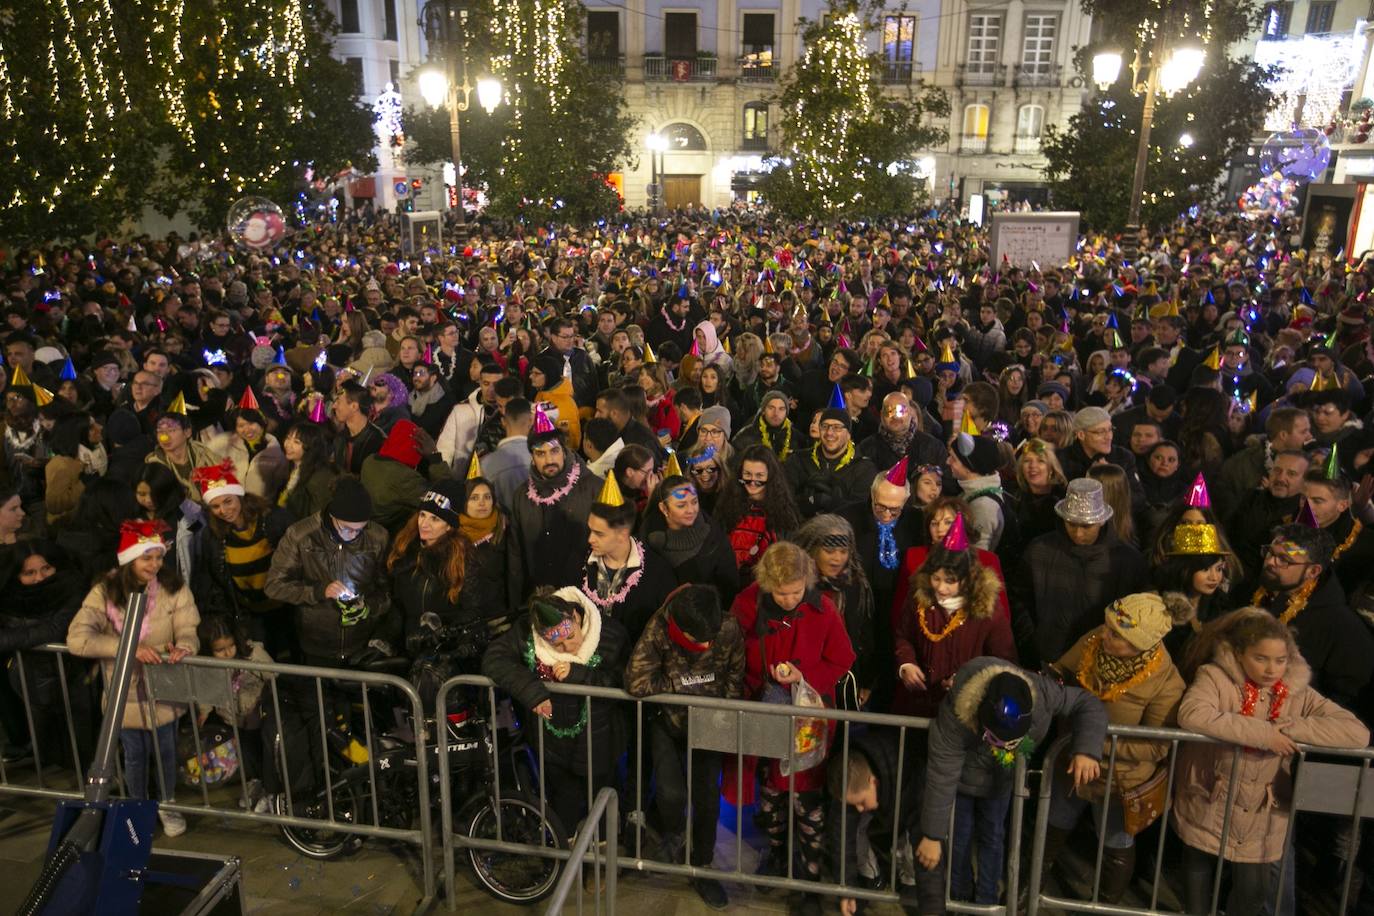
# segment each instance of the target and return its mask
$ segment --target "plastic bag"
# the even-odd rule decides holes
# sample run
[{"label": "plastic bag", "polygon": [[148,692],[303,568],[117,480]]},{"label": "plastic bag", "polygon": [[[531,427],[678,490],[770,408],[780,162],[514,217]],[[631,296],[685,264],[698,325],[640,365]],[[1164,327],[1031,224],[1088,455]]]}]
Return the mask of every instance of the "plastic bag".
[{"label": "plastic bag", "polygon": [[[824,762],[828,747],[828,721],[822,717],[800,716],[793,719],[792,740],[792,755],[779,759],[779,773],[784,776],[806,771]],[[792,684],[791,704],[796,707],[822,709],[826,707],[821,696],[805,679]]]}]

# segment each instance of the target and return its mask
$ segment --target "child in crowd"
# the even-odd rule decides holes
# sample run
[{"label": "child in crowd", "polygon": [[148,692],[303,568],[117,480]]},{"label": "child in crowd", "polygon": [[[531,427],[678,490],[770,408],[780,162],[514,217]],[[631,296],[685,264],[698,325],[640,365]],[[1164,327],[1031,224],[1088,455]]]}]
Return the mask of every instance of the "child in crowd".
[{"label": "child in crowd", "polygon": [[[198,724],[204,726],[212,711],[227,726],[238,726],[239,758],[248,779],[246,806],[254,809],[265,797],[261,776],[264,767],[262,734],[263,712],[261,701],[266,681],[271,678],[271,674],[250,670],[235,670],[230,678],[236,702],[233,707],[198,708]],[[233,619],[221,615],[212,615],[203,619],[198,629],[201,653],[223,660],[241,659],[270,664],[273,660],[261,643],[248,639]]]},{"label": "child in crowd", "polygon": [[[1311,673],[1287,625],[1260,608],[1238,609],[1205,626],[1190,652],[1188,667],[1196,672],[1179,708],[1179,726],[1220,740],[1227,744],[1184,743],[1180,750],[1173,811],[1175,829],[1184,843],[1184,883],[1188,913],[1209,912],[1217,855],[1233,864],[1226,913],[1263,913],[1274,894],[1271,884],[1278,872],[1270,865],[1283,859],[1292,797],[1292,759],[1300,743],[1335,748],[1363,748],[1369,743],[1369,731],[1356,716],[1310,688]],[[1224,853],[1220,844],[1229,807],[1229,822]],[[1227,790],[1233,772],[1237,775],[1234,790]]]}]

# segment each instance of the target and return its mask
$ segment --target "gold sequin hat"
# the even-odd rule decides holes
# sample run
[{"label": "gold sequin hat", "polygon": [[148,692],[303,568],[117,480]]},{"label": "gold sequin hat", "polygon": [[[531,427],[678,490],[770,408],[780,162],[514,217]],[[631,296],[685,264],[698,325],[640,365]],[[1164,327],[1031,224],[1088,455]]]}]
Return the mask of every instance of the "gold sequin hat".
[{"label": "gold sequin hat", "polygon": [[1179,524],[1173,531],[1166,550],[1166,555],[1221,555],[1227,552],[1221,545],[1219,536],[1215,526],[1211,524],[1203,523],[1201,524]]}]

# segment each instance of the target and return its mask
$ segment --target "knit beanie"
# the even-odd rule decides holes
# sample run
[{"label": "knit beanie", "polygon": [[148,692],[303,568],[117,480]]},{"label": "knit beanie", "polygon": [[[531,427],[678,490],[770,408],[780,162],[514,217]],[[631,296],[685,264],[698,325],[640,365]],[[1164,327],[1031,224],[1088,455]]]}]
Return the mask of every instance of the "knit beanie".
[{"label": "knit beanie", "polygon": [[464,482],[454,479],[445,479],[433,483],[420,501],[420,510],[426,511],[439,518],[451,526],[456,527],[460,524],[460,515],[466,505],[466,488]]},{"label": "knit beanie", "polygon": [[973,436],[966,433],[960,433],[954,438],[953,446],[958,459],[974,473],[980,476],[986,476],[996,473],[1001,464],[1001,454],[994,440],[990,437],[981,435]]},{"label": "knit beanie", "polygon": [[1156,593],[1137,593],[1124,596],[1111,604],[1105,609],[1105,620],[1108,627],[1139,651],[1146,651],[1159,644],[1174,625],[1174,621],[1163,599]]},{"label": "knit beanie", "polygon": [[416,443],[416,434],[420,428],[411,420],[399,420],[392,427],[378,454],[382,457],[397,461],[413,469],[417,467],[423,457]]},{"label": "knit beanie", "polygon": [[339,521],[354,524],[364,523],[371,519],[373,508],[371,497],[360,481],[350,477],[340,477],[337,482],[326,510],[329,516]]},{"label": "knit beanie", "polygon": [[719,427],[723,430],[728,441],[732,434],[730,413],[727,408],[720,406],[712,406],[703,410],[700,419],[699,425],[710,425]]}]

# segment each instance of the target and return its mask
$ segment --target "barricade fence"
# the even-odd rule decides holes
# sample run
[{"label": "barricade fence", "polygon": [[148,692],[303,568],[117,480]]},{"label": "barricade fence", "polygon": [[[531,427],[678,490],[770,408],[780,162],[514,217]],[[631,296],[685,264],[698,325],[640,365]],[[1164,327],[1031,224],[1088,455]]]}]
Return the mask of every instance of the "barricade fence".
[{"label": "barricade fence", "polygon": [[[924,761],[930,720],[873,713],[674,695],[637,698],[617,689],[549,683],[550,693],[579,697],[586,724],[572,742],[547,730],[533,712],[514,707],[487,678],[451,677],[432,700],[396,674],[200,657],[142,667],[132,695],[141,724],[150,732],[160,710],[175,709],[186,742],[170,774],[161,753],[151,753],[149,796],[176,797],[176,782],[195,772],[195,793],[162,804],[167,811],[273,825],[296,850],[325,859],[348,851],[368,838],[398,841],[416,849],[427,904],[437,886],[431,803],[439,803],[442,880],[452,890],[461,853],[495,895],[526,903],[560,892],[559,860],[585,861],[613,876],[619,868],[911,906],[925,887],[912,853],[920,838],[895,831],[873,844],[870,817],[840,803],[820,801],[790,778],[762,850],[745,841],[745,801],[754,790],[750,757],[795,772],[797,721],[821,720],[829,734],[829,756],[847,771],[853,741],[880,730],[896,737],[896,774]],[[1053,742],[1035,770],[1020,756],[1008,779],[1004,862],[996,867],[1001,903],[967,903],[974,864],[942,850],[943,897],[950,912],[989,914],[1054,911],[1109,914],[1218,913],[1225,909],[1227,858],[1212,856],[1205,877],[1191,869],[1196,909],[1187,908],[1188,885],[1165,881],[1166,863],[1184,847],[1170,824],[1186,747],[1220,743],[1179,729],[1110,726],[1100,782],[1084,830],[1096,836],[1088,875],[1070,876],[1075,894],[1050,893],[1048,843],[1053,820],[1064,820],[1066,741]],[[9,681],[23,708],[5,718],[6,732],[27,731],[31,762],[0,761],[0,794],[81,799],[100,709],[99,664],[51,645],[13,653]],[[1339,913],[1352,902],[1363,820],[1374,816],[1373,749],[1337,750],[1300,745],[1277,784],[1274,802],[1290,809],[1281,858],[1268,864],[1264,888],[1269,913],[1293,913],[1297,822],[1306,836],[1320,836],[1340,866]],[[1148,882],[1136,881],[1130,902],[1104,900],[1103,877],[1109,839],[1121,841],[1118,765],[1139,758],[1141,742],[1152,742],[1166,784],[1154,829],[1130,838],[1130,846],[1152,855]],[[657,792],[685,811],[715,808],[733,787],[733,848],[725,858],[700,849],[690,816],[680,820],[683,846],[670,861],[649,843]],[[1236,809],[1252,812],[1254,799],[1240,799],[1237,781],[1250,750],[1229,745],[1230,773],[1211,790],[1223,807],[1219,847],[1230,850]],[[238,721],[238,678],[262,677],[262,722]],[[231,740],[241,757],[235,778],[213,785],[220,749]],[[757,874],[753,863],[780,839],[782,873]],[[946,837],[971,835],[975,814],[956,805]],[[207,735],[200,715],[214,708],[226,710],[227,735]],[[896,813],[912,806],[902,778],[882,803]],[[261,778],[278,801],[255,811],[251,780]],[[258,732],[262,772],[246,771],[245,743]],[[661,724],[675,711],[681,724],[675,745]],[[996,863],[996,850],[980,849],[978,867]],[[1035,799],[1031,828],[1023,831],[1026,801]],[[127,766],[120,764],[118,787],[127,796]]]}]

